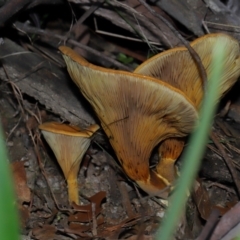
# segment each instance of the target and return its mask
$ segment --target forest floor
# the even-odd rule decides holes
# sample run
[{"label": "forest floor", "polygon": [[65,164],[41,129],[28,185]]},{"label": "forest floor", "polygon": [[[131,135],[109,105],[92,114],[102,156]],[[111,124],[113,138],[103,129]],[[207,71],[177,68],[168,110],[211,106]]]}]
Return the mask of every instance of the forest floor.
[{"label": "forest floor", "polygon": [[[157,53],[183,44],[175,33],[139,1],[93,1],[87,0],[51,1],[20,1],[10,0],[0,8],[0,24],[2,31],[0,42],[0,119],[4,130],[15,186],[21,225],[21,239],[55,240],[86,239],[153,239],[165,214],[168,202],[147,195],[129,178],[125,175],[103,130],[99,129],[82,161],[78,177],[80,204],[69,204],[68,199],[67,184],[62,171],[52,151],[37,127],[44,122],[53,121],[86,127],[89,123],[100,123],[88,102],[81,95],[76,85],[71,81],[58,47],[62,45],[67,45],[90,62],[108,69],[119,69],[131,72],[140,64]],[[239,82],[237,82],[220,103],[212,128],[216,135],[221,148],[209,140],[200,170],[187,204],[186,221],[179,222],[174,239],[221,239],[240,222],[238,211],[230,212],[233,206],[238,206],[239,198],[236,182],[240,182],[240,126],[240,113]],[[178,32],[185,40],[192,41],[206,33],[225,32],[240,41],[238,13],[240,9],[236,1],[235,8],[229,6],[228,1],[180,1],[162,1],[158,4],[150,6],[153,11],[171,23]],[[226,220],[233,219],[233,215],[237,218],[234,223],[227,226],[224,233],[217,229],[217,224],[221,218]],[[159,159],[155,148],[150,159],[150,165],[154,166]],[[229,160],[237,173],[234,177],[227,166]],[[214,228],[221,238],[209,237]],[[177,163],[181,172],[181,156]],[[228,160],[222,154],[223,150],[227,154]],[[210,223],[210,228],[206,227],[206,222]]]}]

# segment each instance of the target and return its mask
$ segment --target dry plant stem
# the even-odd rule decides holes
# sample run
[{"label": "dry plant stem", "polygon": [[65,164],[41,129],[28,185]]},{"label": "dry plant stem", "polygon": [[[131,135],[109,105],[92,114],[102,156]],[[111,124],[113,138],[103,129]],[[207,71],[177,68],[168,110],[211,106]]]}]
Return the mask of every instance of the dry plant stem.
[{"label": "dry plant stem", "polygon": [[230,143],[226,143],[227,147],[238,154],[240,154],[240,149],[235,147],[231,144]]},{"label": "dry plant stem", "polygon": [[[118,68],[121,69],[128,71],[132,71],[130,68],[122,64],[117,61],[106,56],[102,53],[95,50],[72,39],[68,39],[68,41],[67,42],[83,49],[94,55],[99,58],[103,59]],[[58,34],[53,34],[52,32],[33,27],[28,26],[23,24],[19,22],[16,22],[13,26],[18,30],[25,32],[36,34],[37,34],[41,36],[46,36],[52,38],[58,39],[62,41],[65,41],[66,39],[65,37]]]},{"label": "dry plant stem", "polygon": [[17,123],[15,125],[10,131],[6,139],[6,141],[7,143],[13,133],[16,129],[20,123],[22,119],[22,116],[20,116]]},{"label": "dry plant stem", "polygon": [[206,32],[209,34],[210,32],[207,25],[206,24],[204,20],[202,20],[202,24]]},{"label": "dry plant stem", "polygon": [[190,45],[180,34],[173,26],[171,26],[173,25],[160,15],[155,12],[144,0],[138,0],[139,2],[147,8],[152,15],[158,18],[166,24],[181,41],[188,50],[193,59],[197,65],[201,78],[203,82],[203,89],[206,90],[207,79],[207,75],[202,63],[202,62],[199,56],[196,52]]},{"label": "dry plant stem", "polygon": [[229,100],[225,105],[218,115],[218,116],[223,118],[224,117],[226,116],[229,111],[231,105],[231,101]]},{"label": "dry plant stem", "polygon": [[96,203],[92,203],[91,205],[92,211],[92,232],[93,236],[97,236],[97,226],[96,211]]},{"label": "dry plant stem", "polygon": [[[219,221],[219,222],[213,232],[209,240],[230,239],[240,239],[238,238],[232,238],[237,236],[236,235],[232,236],[230,236],[228,235],[232,229],[236,227],[239,223],[240,217],[239,219],[240,213],[240,205],[239,201],[238,203],[234,205],[231,209],[226,212]],[[239,234],[239,230],[238,228],[237,234]],[[228,236],[230,237],[227,237]]]},{"label": "dry plant stem", "polygon": [[210,235],[217,223],[218,223],[220,214],[219,210],[215,209],[214,209],[210,215],[207,221],[207,222],[199,236],[196,240],[202,240],[209,239]]},{"label": "dry plant stem", "polygon": [[240,181],[237,175],[237,173],[235,169],[231,160],[226,153],[223,147],[219,142],[215,133],[213,132],[211,132],[211,138],[214,143],[217,147],[222,155],[222,156],[232,175],[234,183],[235,183],[237,190],[238,197],[240,198]]}]

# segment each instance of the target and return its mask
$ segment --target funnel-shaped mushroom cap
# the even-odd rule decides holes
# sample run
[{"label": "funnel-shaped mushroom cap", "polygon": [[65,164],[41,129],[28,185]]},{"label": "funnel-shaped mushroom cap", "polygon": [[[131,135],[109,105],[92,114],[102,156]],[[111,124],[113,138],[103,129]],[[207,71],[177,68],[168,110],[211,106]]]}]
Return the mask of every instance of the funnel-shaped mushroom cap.
[{"label": "funnel-shaped mushroom cap", "polygon": [[[115,152],[127,175],[132,179],[143,185],[155,184],[155,190],[158,191],[157,181],[151,182],[151,176],[149,168],[149,157],[154,147],[161,141],[166,138],[176,136],[180,137],[185,136],[192,130],[197,118],[197,113],[190,100],[180,91],[163,82],[156,79],[126,72],[107,69],[95,66],[89,63],[69,48],[61,46],[60,48],[67,66],[70,76],[80,89],[83,94],[93,107],[110,142]],[[154,190],[149,190],[144,186],[144,191],[154,194]]]},{"label": "funnel-shaped mushroom cap", "polygon": [[[199,110],[203,95],[202,81],[196,64],[186,48],[180,47],[181,48],[176,48],[160,53],[146,61],[137,68],[135,72],[145,75],[155,77],[170,84],[175,87],[183,91],[195,105]],[[228,35],[220,33],[209,34],[199,38],[190,44],[199,56],[206,71],[208,77],[211,76],[212,71],[211,64],[214,48],[219,41],[225,51],[225,55],[222,72],[223,71],[221,79],[219,79],[219,93],[221,97],[237,80],[240,74],[240,53],[238,41]]]},{"label": "funnel-shaped mushroom cap", "polygon": [[[198,110],[201,105],[203,94],[203,89],[202,82],[197,66],[186,48],[181,47],[179,48],[175,48],[161,53],[153,57],[146,61],[137,68],[135,72],[145,75],[155,77],[170,84],[175,87],[183,91],[191,100],[195,105]],[[219,41],[225,51],[225,55],[222,72],[222,76],[219,80],[219,97],[223,96],[237,80],[240,74],[240,53],[238,41],[225,34],[219,33],[214,34],[209,34],[199,38],[191,43],[192,46],[199,56],[206,71],[208,78],[211,76],[213,69],[211,68],[211,64],[214,48]],[[159,148],[159,153],[161,159],[157,167],[157,172],[161,175],[166,177],[166,175],[171,176],[175,175],[174,164],[175,161],[181,153],[183,148],[182,140],[172,139],[166,139]],[[167,178],[171,183],[171,179]],[[172,154],[174,151],[174,157]]]},{"label": "funnel-shaped mushroom cap", "polygon": [[90,144],[93,133],[99,129],[99,125],[91,125],[86,129],[82,130],[77,127],[59,123],[57,122],[50,122],[39,125],[39,129],[42,131],[44,137],[50,146],[53,151],[60,166],[63,172],[68,184],[69,200],[70,204],[72,202],[79,203],[77,181],[77,175],[79,170],[80,164],[84,155]]}]

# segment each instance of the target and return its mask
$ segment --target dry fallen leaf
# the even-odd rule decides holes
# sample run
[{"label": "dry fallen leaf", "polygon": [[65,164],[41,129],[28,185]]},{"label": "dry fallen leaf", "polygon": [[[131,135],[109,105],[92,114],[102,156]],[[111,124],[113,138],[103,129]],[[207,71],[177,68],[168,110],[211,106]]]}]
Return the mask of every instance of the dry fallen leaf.
[{"label": "dry fallen leaf", "polygon": [[27,184],[27,181],[26,174],[24,166],[24,162],[16,161],[17,162],[13,162],[11,166],[12,166],[13,177],[14,181],[15,189],[16,193],[19,203],[30,202],[31,200],[31,192]]},{"label": "dry fallen leaf", "polygon": [[43,239],[52,240],[59,239],[57,238],[56,237],[56,230],[55,226],[51,225],[44,225],[41,227],[37,227],[32,229],[32,233],[35,239],[37,239],[41,240]]},{"label": "dry fallen leaf", "polygon": [[82,222],[80,223],[88,222],[92,221],[92,204],[95,204],[95,211],[94,215],[97,216],[99,215],[102,209],[101,206],[101,204],[103,200],[106,196],[106,192],[102,191],[101,191],[96,194],[88,199],[91,203],[88,203],[90,204],[80,206],[76,204],[73,204],[74,209],[78,211],[77,213],[73,214],[70,215],[68,219],[69,222]]},{"label": "dry fallen leaf", "polygon": [[24,162],[16,161],[17,162],[13,162],[11,166],[12,168],[13,177],[16,195],[18,200],[18,207],[21,223],[21,227],[24,228],[26,227],[27,219],[28,221],[30,215],[29,210],[29,209],[22,204],[26,203],[30,203],[31,199],[31,192],[27,184],[27,181],[26,174],[24,166]]}]

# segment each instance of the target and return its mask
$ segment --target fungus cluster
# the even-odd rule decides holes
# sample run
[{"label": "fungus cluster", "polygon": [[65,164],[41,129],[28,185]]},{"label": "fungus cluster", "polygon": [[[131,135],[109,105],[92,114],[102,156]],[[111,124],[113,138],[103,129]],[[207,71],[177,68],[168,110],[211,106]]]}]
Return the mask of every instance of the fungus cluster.
[{"label": "fungus cluster", "polygon": [[153,149],[156,146],[162,141],[170,137],[184,137],[192,131],[197,118],[197,112],[191,101],[179,90],[166,83],[151,77],[133,73],[102,68],[91,64],[81,57],[68,47],[59,47],[67,66],[69,74],[84,96],[91,104],[101,123],[102,127],[109,139],[110,143],[114,150],[118,159],[126,174],[140,186],[143,190],[152,195],[162,195],[162,189],[169,185],[169,181],[149,168],[149,159]]},{"label": "fungus cluster", "polygon": [[92,135],[99,129],[99,125],[92,125],[85,129],[81,129],[75,126],[71,126],[63,124],[56,122],[47,122],[39,126],[45,139],[50,146],[62,170],[68,185],[68,195],[70,203],[74,202],[77,204],[79,204],[78,188],[77,177],[80,165],[84,155],[90,145]]},{"label": "fungus cluster", "polygon": [[[175,48],[160,54],[148,60],[138,67],[134,73],[107,69],[96,66],[88,62],[68,47],[60,46],[60,50],[66,63],[69,74],[84,96],[92,106],[97,115],[115,153],[126,174],[140,186],[147,194],[163,197],[167,197],[167,192],[162,191],[166,186],[170,185],[175,178],[175,162],[184,147],[184,139],[193,129],[198,118],[198,110],[201,104],[203,93],[202,82],[197,67],[189,53],[185,48]],[[212,70],[210,66],[213,48],[217,41],[220,41],[226,52],[222,79],[219,79],[219,90],[222,96],[234,83],[240,74],[239,47],[237,41],[224,34],[210,34],[198,39],[191,44],[200,57],[209,77]],[[155,170],[150,169],[149,160],[152,150],[161,142],[160,149],[161,160]]]}]

